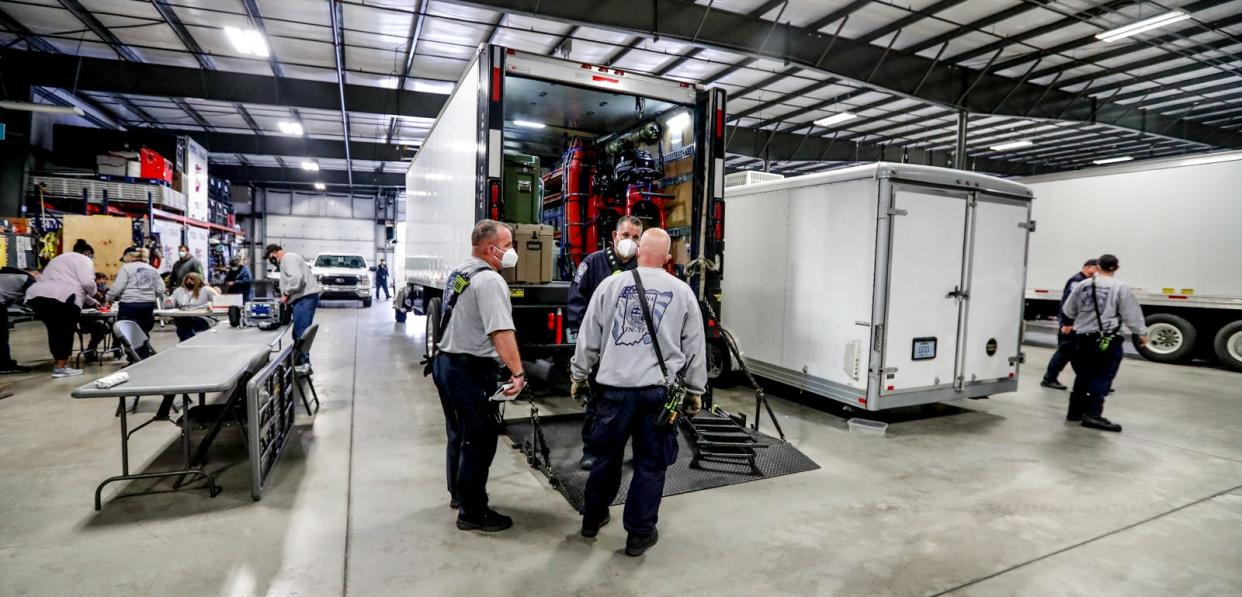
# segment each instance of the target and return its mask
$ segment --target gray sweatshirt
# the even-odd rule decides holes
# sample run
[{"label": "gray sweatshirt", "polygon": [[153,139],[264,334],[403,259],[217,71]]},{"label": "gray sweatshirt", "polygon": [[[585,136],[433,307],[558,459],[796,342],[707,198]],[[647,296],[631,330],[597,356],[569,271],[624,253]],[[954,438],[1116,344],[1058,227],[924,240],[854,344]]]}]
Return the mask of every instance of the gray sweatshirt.
[{"label": "gray sweatshirt", "polygon": [[[1104,331],[1111,333],[1119,333],[1121,322],[1132,332],[1145,336],[1147,329],[1141,308],[1130,287],[1123,282],[1110,276],[1098,275],[1091,279],[1077,284],[1064,304],[1063,311],[1066,316],[1073,320],[1075,333],[1092,333],[1101,332],[1099,322],[1103,321]],[[1096,317],[1096,298],[1100,309],[1100,317]],[[1095,298],[1092,292],[1095,288]]]},{"label": "gray sweatshirt", "polygon": [[132,303],[156,302],[158,307],[165,294],[165,287],[158,271],[148,264],[140,261],[134,261],[123,265],[118,272],[114,282],[108,292],[106,297],[109,302]]},{"label": "gray sweatshirt", "polygon": [[[624,388],[664,385],[666,381],[661,373],[638,299],[636,287],[631,272],[607,277],[596,289],[587,307],[579,332],[575,354],[572,360],[572,378],[584,381],[595,364],[600,365],[595,380],[602,385]],[[654,325],[670,378],[685,369],[686,386],[693,393],[704,393],[707,381],[704,327],[697,300],[690,287],[660,268],[639,267]]]},{"label": "gray sweatshirt", "polygon": [[289,297],[289,304],[305,296],[321,293],[322,289],[312,272],[309,264],[299,255],[287,251],[280,261],[280,286],[281,292]]}]

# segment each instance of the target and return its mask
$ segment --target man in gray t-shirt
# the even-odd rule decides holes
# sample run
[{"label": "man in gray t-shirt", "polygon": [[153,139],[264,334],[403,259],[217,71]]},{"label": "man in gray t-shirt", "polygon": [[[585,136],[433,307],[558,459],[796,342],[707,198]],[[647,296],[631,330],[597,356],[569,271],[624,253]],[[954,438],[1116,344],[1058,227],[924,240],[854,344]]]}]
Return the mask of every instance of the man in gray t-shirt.
[{"label": "man in gray t-shirt", "polygon": [[491,399],[497,390],[500,362],[506,366],[511,374],[504,396],[515,396],[524,389],[525,377],[515,335],[508,287],[498,270],[516,265],[517,255],[513,247],[512,230],[494,220],[482,220],[476,224],[471,236],[472,255],[454,270],[444,291],[441,336],[432,366],[432,373],[446,419],[447,446],[446,451],[448,485],[452,507],[459,509],[457,527],[462,530],[499,531],[512,527],[512,519],[489,509],[486,485],[500,430],[498,402]]}]

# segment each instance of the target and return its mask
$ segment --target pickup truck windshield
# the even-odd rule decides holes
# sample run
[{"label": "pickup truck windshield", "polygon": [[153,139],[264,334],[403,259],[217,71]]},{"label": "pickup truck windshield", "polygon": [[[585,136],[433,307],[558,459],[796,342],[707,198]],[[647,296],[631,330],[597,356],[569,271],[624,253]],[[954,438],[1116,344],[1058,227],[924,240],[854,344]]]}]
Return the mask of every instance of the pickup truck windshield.
[{"label": "pickup truck windshield", "polygon": [[358,256],[340,255],[321,255],[316,258],[315,267],[346,268],[355,268],[360,269],[366,267],[364,259]]}]

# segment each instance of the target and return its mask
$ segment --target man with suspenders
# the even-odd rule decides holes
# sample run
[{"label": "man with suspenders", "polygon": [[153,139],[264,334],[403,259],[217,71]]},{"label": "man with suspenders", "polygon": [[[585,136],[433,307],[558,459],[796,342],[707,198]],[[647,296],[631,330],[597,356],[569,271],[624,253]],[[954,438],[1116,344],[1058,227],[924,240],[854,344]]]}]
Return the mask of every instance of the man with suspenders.
[{"label": "man with suspenders", "polygon": [[512,519],[489,509],[486,485],[501,426],[498,404],[492,397],[497,392],[501,363],[511,374],[504,396],[515,396],[525,387],[525,377],[516,340],[509,289],[498,270],[516,265],[518,255],[513,248],[512,230],[494,220],[482,220],[475,225],[471,236],[472,254],[452,272],[444,292],[444,311],[440,325],[441,334],[432,358],[432,373],[445,416],[448,443],[446,452],[448,485],[452,507],[458,509],[457,528],[495,533],[512,526]]}]

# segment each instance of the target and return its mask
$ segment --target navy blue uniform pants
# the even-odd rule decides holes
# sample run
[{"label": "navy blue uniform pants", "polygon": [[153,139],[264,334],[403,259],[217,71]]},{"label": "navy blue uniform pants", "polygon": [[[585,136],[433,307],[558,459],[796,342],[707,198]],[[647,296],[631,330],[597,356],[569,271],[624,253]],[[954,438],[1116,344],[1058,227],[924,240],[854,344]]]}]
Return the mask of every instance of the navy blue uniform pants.
[{"label": "navy blue uniform pants", "polygon": [[1058,330],[1057,339],[1057,347],[1049,362],[1048,366],[1043,378],[1044,382],[1054,382],[1058,380],[1059,375],[1064,369],[1066,365],[1071,363],[1076,342],[1074,333],[1066,334],[1061,334]]},{"label": "navy blue uniform pants", "polygon": [[498,388],[499,367],[494,360],[467,355],[440,352],[433,363],[433,379],[438,391],[445,418],[447,439],[446,466],[448,489],[451,496],[459,502],[461,516],[474,519],[484,516],[488,507],[486,488],[490,467],[495,454],[501,426],[497,402],[488,400]]},{"label": "navy blue uniform pants", "polygon": [[607,516],[609,506],[619,490],[626,443],[633,438],[633,474],[624,508],[623,526],[630,534],[649,535],[656,527],[667,467],[676,460],[678,449],[676,426],[659,427],[655,422],[664,405],[666,392],[664,387],[625,389],[600,386],[601,392],[592,399],[597,403],[588,448],[597,458],[591,470],[585,490],[584,520],[597,524]]},{"label": "navy blue uniform pants", "polygon": [[1078,397],[1082,402],[1083,412],[1088,415],[1102,416],[1105,399],[1110,392],[1114,380],[1118,372],[1124,353],[1124,339],[1120,336],[1113,338],[1107,350],[1100,350],[1099,345],[1100,337],[1096,335],[1087,335],[1077,334],[1073,358],[1073,365],[1077,376],[1072,391],[1072,396]]}]

